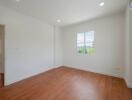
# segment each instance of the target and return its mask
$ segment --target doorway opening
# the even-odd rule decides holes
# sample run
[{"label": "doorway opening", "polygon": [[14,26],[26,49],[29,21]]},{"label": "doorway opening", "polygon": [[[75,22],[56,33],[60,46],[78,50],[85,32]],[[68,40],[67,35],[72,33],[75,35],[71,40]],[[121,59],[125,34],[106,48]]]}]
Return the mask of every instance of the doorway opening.
[{"label": "doorway opening", "polygon": [[4,65],[5,65],[4,62],[4,57],[5,59],[4,54],[4,39],[5,33],[5,29],[4,25],[0,25],[0,87],[1,89],[4,85],[4,71],[5,73],[4,68],[5,70]]}]

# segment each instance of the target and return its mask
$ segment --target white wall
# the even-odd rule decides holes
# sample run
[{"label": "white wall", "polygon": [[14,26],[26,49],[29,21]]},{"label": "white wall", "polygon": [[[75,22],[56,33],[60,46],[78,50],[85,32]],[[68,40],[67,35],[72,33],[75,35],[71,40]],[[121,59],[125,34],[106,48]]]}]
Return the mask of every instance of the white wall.
[{"label": "white wall", "polygon": [[51,68],[53,68],[54,64],[54,47],[55,49],[54,42],[54,27],[50,25],[43,23],[40,21],[31,17],[27,16],[21,14],[11,10],[2,6],[0,6],[0,24],[6,25],[5,26],[5,84],[7,85],[26,78],[39,73],[42,72],[43,72]]},{"label": "white wall", "polygon": [[132,25],[132,9],[131,11],[128,7],[126,10],[126,17],[125,15],[126,23],[126,34],[125,38],[126,46],[126,52],[125,63],[126,61],[125,66],[126,70],[125,75],[125,79],[129,88],[130,86],[132,89],[132,61],[131,63],[132,59],[132,45],[131,47],[132,39],[132,27],[131,29]]},{"label": "white wall", "polygon": [[54,44],[55,48],[54,53],[55,54],[54,57],[55,57],[54,59],[55,63],[54,61],[55,64],[53,64],[57,67],[59,67],[63,65],[62,58],[63,60],[62,47],[62,33],[60,28],[56,26],[54,28],[54,34],[55,32],[54,37],[55,35],[54,40]]},{"label": "white wall", "polygon": [[132,88],[132,43],[131,45],[132,41],[132,10],[130,10],[130,85],[131,83],[130,87]]},{"label": "white wall", "polygon": [[0,73],[3,73],[3,69],[2,62],[2,43],[1,34],[0,37]]},{"label": "white wall", "polygon": [[132,88],[132,44],[131,46],[132,40],[132,10],[130,10],[130,44],[129,42],[130,46],[130,77],[129,75],[130,80],[129,83],[130,81],[130,86],[128,86]]},{"label": "white wall", "polygon": [[3,48],[4,50],[3,45],[3,38],[4,28],[1,24],[0,26],[0,73],[4,73],[3,60],[3,53],[4,55]]},{"label": "white wall", "polygon": [[128,85],[129,77],[129,75],[130,71],[129,73],[130,69],[130,51],[129,53],[130,49],[130,33],[129,35],[130,30],[130,26],[129,23],[130,25],[129,16],[129,11],[130,10],[126,9],[126,13],[125,18],[126,23],[125,28],[126,28],[125,33],[126,31],[125,38],[125,49],[126,47],[125,54],[125,79]]},{"label": "white wall", "polygon": [[[107,74],[120,77],[123,77],[124,61],[124,35],[125,37],[124,30],[124,13],[119,13],[121,14],[117,14],[108,16],[94,20],[82,23],[68,27],[63,28],[63,43],[64,41],[63,47],[64,57],[63,62],[64,60],[64,65],[77,68],[91,71],[100,73]],[[76,37],[78,32],[85,32],[90,31],[93,30],[95,31],[95,51],[93,55],[81,55],[77,54],[76,47]]]}]

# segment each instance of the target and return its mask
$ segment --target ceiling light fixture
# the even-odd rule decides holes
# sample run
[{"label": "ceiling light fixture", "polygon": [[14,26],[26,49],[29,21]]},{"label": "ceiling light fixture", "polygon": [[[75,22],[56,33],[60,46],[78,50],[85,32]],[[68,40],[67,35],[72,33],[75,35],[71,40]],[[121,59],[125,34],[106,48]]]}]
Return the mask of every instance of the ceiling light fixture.
[{"label": "ceiling light fixture", "polygon": [[61,20],[59,19],[56,21],[59,23],[61,23]]},{"label": "ceiling light fixture", "polygon": [[104,4],[106,3],[102,2],[98,5],[102,7],[103,5],[104,7]]},{"label": "ceiling light fixture", "polygon": [[16,2],[20,2],[20,0],[16,0]]}]

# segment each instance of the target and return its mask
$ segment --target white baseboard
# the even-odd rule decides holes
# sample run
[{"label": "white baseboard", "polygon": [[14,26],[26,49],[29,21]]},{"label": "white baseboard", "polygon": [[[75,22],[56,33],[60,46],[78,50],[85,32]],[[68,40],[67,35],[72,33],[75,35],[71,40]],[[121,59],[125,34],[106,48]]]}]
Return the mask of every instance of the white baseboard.
[{"label": "white baseboard", "polygon": [[[56,67],[46,67],[45,69],[34,73],[31,73],[27,75],[22,77],[14,78],[14,80],[6,80],[7,78],[5,76],[5,80],[4,85],[7,86],[15,83],[26,79],[37,75],[45,72],[55,68]],[[5,75],[6,75],[6,74],[5,73]]]},{"label": "white baseboard", "polygon": [[125,81],[126,83],[128,88],[132,88],[132,82],[130,82],[126,80]]},{"label": "white baseboard", "polygon": [[124,79],[128,88],[132,88],[132,82],[129,82],[125,77],[118,75],[107,72],[103,72],[99,71],[95,70],[97,71],[93,70],[90,70],[78,68],[73,67],[69,66],[71,67],[67,66],[65,67],[73,68],[81,70],[88,71],[95,73],[97,73],[101,74],[115,77],[119,78]]},{"label": "white baseboard", "polygon": [[58,68],[64,66],[62,65],[55,65],[54,68]]},{"label": "white baseboard", "polygon": [[123,76],[116,74],[108,72],[96,70],[89,69],[83,68],[74,67],[70,66],[71,67],[67,66],[65,67],[74,68],[80,70],[87,71],[91,72],[105,75],[110,76],[116,77],[119,78],[123,78]]}]

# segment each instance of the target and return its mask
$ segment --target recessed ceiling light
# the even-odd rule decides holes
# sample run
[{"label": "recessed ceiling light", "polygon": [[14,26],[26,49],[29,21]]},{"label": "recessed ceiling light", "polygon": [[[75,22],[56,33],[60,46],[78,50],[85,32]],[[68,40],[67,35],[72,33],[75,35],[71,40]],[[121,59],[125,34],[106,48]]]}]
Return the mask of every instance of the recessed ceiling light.
[{"label": "recessed ceiling light", "polygon": [[61,23],[61,20],[59,19],[56,21],[59,23]]},{"label": "recessed ceiling light", "polygon": [[98,5],[102,7],[103,5],[104,7],[104,4],[106,3],[102,2]]},{"label": "recessed ceiling light", "polygon": [[16,0],[16,2],[20,2],[20,0]]}]

